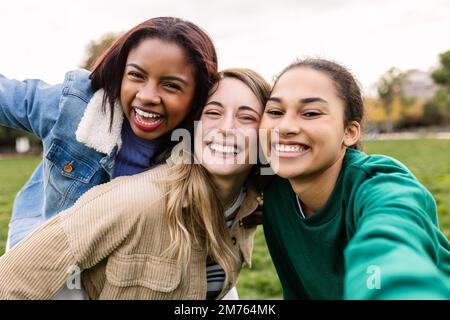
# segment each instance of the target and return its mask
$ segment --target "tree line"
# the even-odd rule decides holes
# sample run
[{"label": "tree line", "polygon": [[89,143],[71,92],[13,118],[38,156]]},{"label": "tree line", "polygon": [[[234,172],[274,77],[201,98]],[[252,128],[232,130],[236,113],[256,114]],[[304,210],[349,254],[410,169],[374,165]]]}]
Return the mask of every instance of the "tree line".
[{"label": "tree line", "polygon": [[[439,66],[431,73],[431,77],[437,89],[432,97],[427,99],[422,99],[418,98],[413,95],[407,95],[404,91],[404,84],[407,80],[407,73],[400,71],[397,67],[392,67],[381,76],[377,84],[378,100],[369,102],[369,111],[381,107],[384,113],[384,117],[380,117],[383,121],[382,125],[378,125],[378,130],[390,132],[395,130],[421,127],[438,126],[450,126],[450,50],[439,54]],[[371,122],[376,122],[375,116]],[[397,110],[397,116],[394,115]],[[415,112],[411,111],[415,108]]]}]

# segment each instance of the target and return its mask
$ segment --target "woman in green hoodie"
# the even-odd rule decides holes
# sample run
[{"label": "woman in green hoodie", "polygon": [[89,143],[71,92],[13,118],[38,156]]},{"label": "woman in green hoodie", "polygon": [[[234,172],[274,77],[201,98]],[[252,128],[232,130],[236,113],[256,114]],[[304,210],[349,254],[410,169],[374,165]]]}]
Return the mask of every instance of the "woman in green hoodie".
[{"label": "woman in green hoodie", "polygon": [[285,299],[450,299],[450,242],[439,229],[436,205],[432,196],[404,165],[389,157],[377,155],[367,155],[359,150],[363,105],[361,92],[353,76],[341,65],[322,59],[307,59],[288,66],[277,79],[266,107],[260,127],[271,134],[263,148],[277,176],[264,192],[264,230],[269,249],[283,287]]}]

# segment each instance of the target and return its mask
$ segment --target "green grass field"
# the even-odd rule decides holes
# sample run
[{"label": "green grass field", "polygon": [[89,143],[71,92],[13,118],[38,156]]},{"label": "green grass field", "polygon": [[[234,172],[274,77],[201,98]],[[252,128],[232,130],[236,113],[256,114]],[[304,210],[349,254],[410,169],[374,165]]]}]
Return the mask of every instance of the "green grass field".
[{"label": "green grass field", "polygon": [[15,157],[11,158],[0,158],[0,254],[3,254],[6,243],[7,234],[9,221],[13,203],[16,194],[28,179],[31,174],[41,159],[40,155],[39,157],[33,157],[19,158]]},{"label": "green grass field", "polygon": [[[450,235],[450,140],[410,140],[408,141],[371,141],[364,144],[364,152],[389,155],[405,163],[416,176],[433,194],[438,204],[440,225],[448,238]],[[238,291],[242,299],[281,299],[281,288],[267,250],[262,230],[260,228],[256,235],[253,256],[253,268],[250,270],[244,267],[238,283]],[[0,158],[0,254],[3,254],[7,233],[8,223],[15,194],[26,181],[39,161],[41,157],[30,157],[26,158]]]}]

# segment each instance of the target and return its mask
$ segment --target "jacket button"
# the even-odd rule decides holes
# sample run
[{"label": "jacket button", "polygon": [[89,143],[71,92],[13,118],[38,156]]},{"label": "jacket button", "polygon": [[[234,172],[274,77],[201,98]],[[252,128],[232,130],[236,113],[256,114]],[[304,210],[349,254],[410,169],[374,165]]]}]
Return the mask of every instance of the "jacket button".
[{"label": "jacket button", "polygon": [[243,227],[243,221],[241,220],[239,220],[239,227]]},{"label": "jacket button", "polygon": [[236,241],[236,236],[235,238],[233,235],[232,240],[233,245],[236,245],[237,239]]},{"label": "jacket button", "polygon": [[73,165],[72,167],[73,161],[71,161],[71,162],[65,165],[63,169],[65,171],[63,172],[70,173],[73,171]]}]

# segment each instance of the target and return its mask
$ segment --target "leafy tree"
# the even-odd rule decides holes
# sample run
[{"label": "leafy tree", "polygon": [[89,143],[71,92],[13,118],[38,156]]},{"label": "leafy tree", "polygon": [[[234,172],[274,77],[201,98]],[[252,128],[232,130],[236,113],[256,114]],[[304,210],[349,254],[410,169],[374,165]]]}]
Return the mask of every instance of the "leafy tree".
[{"label": "leafy tree", "polygon": [[108,33],[103,36],[99,39],[90,41],[87,47],[86,52],[86,57],[84,62],[79,66],[90,70],[93,66],[97,58],[108,48],[112,45],[119,35],[118,33]]},{"label": "leafy tree", "polygon": [[440,87],[435,94],[429,103],[433,104],[440,114],[442,114],[446,119],[444,120],[450,121],[450,50],[439,55],[440,67],[432,73],[432,77],[435,83],[439,85]]},{"label": "leafy tree", "polygon": [[433,103],[433,101],[428,101],[424,106],[423,114],[422,116],[423,124],[428,125],[440,125],[443,121],[443,115],[441,110],[437,104]]},{"label": "leafy tree", "polygon": [[450,50],[439,55],[440,59],[440,68],[437,69],[432,73],[432,77],[435,83],[445,87],[450,88]]},{"label": "leafy tree", "polygon": [[386,124],[386,132],[393,132],[393,109],[394,101],[398,98],[399,100],[402,96],[401,91],[402,83],[404,78],[404,74],[400,70],[395,67],[392,67],[382,75],[378,82],[377,86],[378,96],[381,101],[387,117]]}]

